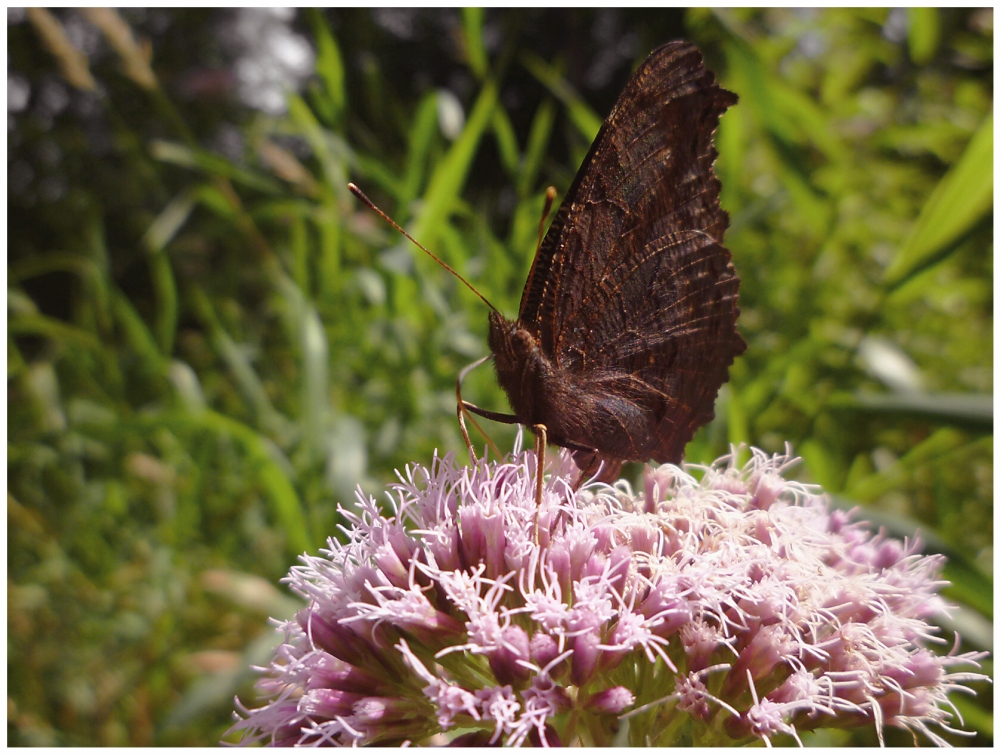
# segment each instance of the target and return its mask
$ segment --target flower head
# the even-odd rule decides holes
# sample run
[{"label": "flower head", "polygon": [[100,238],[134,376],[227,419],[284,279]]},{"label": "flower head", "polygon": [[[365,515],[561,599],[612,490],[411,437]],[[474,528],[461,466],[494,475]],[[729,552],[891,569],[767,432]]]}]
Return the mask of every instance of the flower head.
[{"label": "flower head", "polygon": [[586,485],[575,493],[566,456],[557,459],[536,512],[534,455],[520,452],[505,462],[460,466],[447,459],[409,468],[389,493],[389,513],[360,493],[356,510],[346,512],[345,542],[332,539],[321,557],[304,556],[286,580],[310,604],[281,628],[286,638],[258,686],[267,702],[243,713],[236,726],[246,739],[282,744],[397,744],[451,740],[456,743],[611,744],[625,723],[630,744],[732,744],[783,737],[797,741],[799,732],[825,726],[890,725],[920,731],[938,744],[953,715],[946,694],[981,676],[952,668],[977,665],[978,654],[934,654],[926,646],[935,636],[925,619],[942,606],[936,593],[942,559],[916,555],[916,545],[875,536],[828,505],[813,489],[782,477],[792,459],[757,451],[742,469],[728,456],[708,468],[664,466],[646,472],[644,495],[633,496],[626,483]]}]

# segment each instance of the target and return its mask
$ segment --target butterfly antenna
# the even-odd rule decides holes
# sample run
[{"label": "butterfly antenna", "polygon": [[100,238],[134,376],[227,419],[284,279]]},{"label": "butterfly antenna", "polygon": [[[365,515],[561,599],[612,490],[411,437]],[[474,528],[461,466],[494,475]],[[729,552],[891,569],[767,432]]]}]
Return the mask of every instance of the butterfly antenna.
[{"label": "butterfly antenna", "polygon": [[348,188],[356,197],[372,210],[378,214],[404,236],[465,285],[493,311],[498,311],[481,293],[456,271],[417,241],[368,198],[355,183],[349,183]]},{"label": "butterfly antenna", "polygon": [[550,212],[557,193],[555,187],[549,186],[546,191],[545,198],[545,203],[539,225],[538,234],[538,249],[540,249],[544,235],[544,228],[545,222]]}]

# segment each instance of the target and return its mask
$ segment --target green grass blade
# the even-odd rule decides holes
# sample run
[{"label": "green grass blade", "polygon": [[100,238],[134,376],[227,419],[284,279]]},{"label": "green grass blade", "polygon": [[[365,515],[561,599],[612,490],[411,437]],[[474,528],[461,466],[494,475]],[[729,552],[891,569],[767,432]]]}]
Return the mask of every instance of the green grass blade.
[{"label": "green grass blade", "polygon": [[[389,195],[400,198],[407,197],[416,198],[416,194],[412,195],[408,194],[409,189],[403,186],[397,171],[387,166],[378,159],[359,152],[354,155],[351,167],[361,176],[375,184]],[[371,193],[371,186],[364,186],[360,179],[355,180],[367,193]],[[435,128],[437,123],[436,104],[434,110],[434,122]],[[417,191],[419,194],[419,185]]]},{"label": "green grass blade", "polygon": [[292,277],[299,289],[306,291],[311,290],[311,281],[309,261],[309,243],[307,225],[305,218],[298,214],[284,217],[289,226],[289,250],[291,254],[291,261]]},{"label": "green grass blade", "polygon": [[99,355],[103,348],[101,341],[91,333],[52,317],[40,314],[21,314],[7,319],[8,335],[31,335],[47,337],[59,342],[81,346],[87,350]]},{"label": "green grass blade", "polygon": [[178,297],[176,283],[169,257],[164,249],[187,221],[196,203],[196,196],[194,191],[185,191],[173,199],[156,218],[147,231],[143,239],[149,256],[150,274],[156,298],[156,320],[155,331],[160,350],[164,354],[172,354],[178,319]]},{"label": "green grass blade", "polygon": [[428,157],[438,131],[437,92],[429,92],[422,97],[413,120],[413,125],[409,133],[409,142],[403,181],[397,198],[399,202],[397,222],[405,222],[409,215],[411,203],[417,198],[424,180]]},{"label": "green grass blade", "polygon": [[466,56],[468,64],[477,79],[484,80],[489,70],[488,58],[483,41],[483,25],[485,12],[482,8],[472,7],[464,7],[462,11],[462,16]]},{"label": "green grass blade", "polygon": [[339,46],[322,12],[318,9],[311,9],[309,13],[317,49],[316,70],[323,83],[326,99],[330,107],[332,120],[340,120],[346,107],[345,71]]},{"label": "green grass blade", "polygon": [[195,192],[189,191],[184,191],[169,202],[150,225],[143,238],[144,245],[152,251],[159,251],[165,248],[188,220],[196,202]]},{"label": "green grass blade", "polygon": [[322,322],[317,311],[291,279],[280,275],[276,282],[276,288],[282,300],[287,330],[298,343],[301,360],[301,399],[299,423],[302,428],[307,457],[314,462],[322,457],[323,435],[329,423],[330,411],[328,396],[329,381],[328,376],[329,347]]},{"label": "green grass blade", "polygon": [[555,121],[556,110],[555,105],[551,99],[545,99],[539,106],[535,114],[527,140],[522,163],[517,180],[517,192],[519,197],[524,198],[530,194],[541,171],[541,166],[546,154],[550,142]]},{"label": "green grass blade", "polygon": [[120,292],[116,290],[112,292],[112,312],[133,353],[142,361],[147,371],[152,374],[165,372],[167,362],[156,340],[143,319],[134,308],[129,300]]},{"label": "green grass blade", "polygon": [[896,286],[949,251],[992,209],[993,191],[993,117],[991,113],[985,120],[971,140],[964,153],[937,185],[920,214],[912,231],[885,273],[885,283],[890,286]]},{"label": "green grass blade", "polygon": [[941,21],[938,9],[931,7],[912,7],[906,9],[908,26],[908,43],[911,60],[918,65],[925,65],[931,61],[936,53],[940,42],[940,35]]},{"label": "green grass blade", "polygon": [[65,272],[77,275],[86,283],[92,278],[100,274],[100,270],[94,261],[76,254],[65,252],[52,252],[47,254],[27,257],[11,263],[8,268],[7,286],[13,286],[35,277],[55,272]]},{"label": "green grass blade", "polygon": [[492,129],[495,136],[499,150],[501,161],[511,180],[517,180],[519,176],[521,159],[515,131],[507,114],[502,108],[498,107],[493,114]]},{"label": "green grass blade", "polygon": [[247,355],[227,333],[219,321],[209,298],[199,286],[191,292],[195,310],[207,329],[209,338],[220,360],[225,363],[260,426],[269,431],[278,431],[284,423],[283,419],[273,406],[261,381]]},{"label": "green grass blade", "polygon": [[233,164],[224,158],[203,150],[164,140],[154,140],[150,146],[151,155],[161,162],[198,170],[208,176],[219,176],[231,179],[235,183],[272,195],[280,195],[284,193],[283,187],[277,182],[257,172]]},{"label": "green grass blade", "polygon": [[480,93],[461,134],[454,142],[433,173],[424,197],[422,212],[413,225],[411,235],[433,251],[439,228],[453,210],[467,177],[480,142],[491,121],[498,99],[498,90],[494,81],[487,81]]},{"label": "green grass blade", "polygon": [[288,100],[289,116],[300,130],[323,169],[324,177],[324,196],[329,200],[341,190],[346,191],[347,173],[344,157],[335,146],[338,142],[319,122],[306,102],[300,96],[290,96]]},{"label": "green grass blade", "polygon": [[874,413],[884,413],[940,422],[992,432],[993,424],[993,395],[928,393],[904,394],[886,394],[840,393],[830,397],[828,406],[838,409],[856,409]]},{"label": "green grass blade", "polygon": [[725,385],[722,390],[724,390],[724,400],[721,405],[725,411],[728,441],[730,445],[749,444],[751,436],[749,420],[739,395],[732,385]]},{"label": "green grass blade", "polygon": [[319,250],[320,256],[318,267],[320,297],[326,300],[330,300],[336,297],[342,289],[344,284],[341,260],[343,237],[341,219],[332,213],[324,213],[316,217],[316,224],[319,230],[320,244]]},{"label": "green grass blade", "polygon": [[570,86],[554,67],[535,54],[525,53],[519,58],[526,69],[551,91],[553,95],[565,105],[571,121],[588,144],[593,141],[601,127],[603,121]]},{"label": "green grass blade", "polygon": [[[973,729],[986,740],[992,740],[994,733],[993,717],[988,710],[977,705],[975,700],[959,694],[952,694],[949,698],[949,702],[953,703],[965,724],[963,728],[967,730]],[[992,668],[990,664],[986,670],[992,677]],[[964,638],[965,634],[959,634]],[[989,634],[992,635],[992,629]]]},{"label": "green grass blade", "polygon": [[[804,95],[780,84],[776,77],[770,74],[754,49],[741,40],[734,40],[726,48],[734,88],[741,93],[741,106],[750,110],[754,119],[768,136],[781,171],[781,184],[803,219],[807,220],[811,230],[819,236],[826,233],[831,217],[831,209],[825,198],[814,190],[803,168],[807,161],[803,150],[819,147],[830,160],[844,160],[846,152],[841,144],[831,135],[828,116]],[[744,109],[738,117],[747,117]]]}]

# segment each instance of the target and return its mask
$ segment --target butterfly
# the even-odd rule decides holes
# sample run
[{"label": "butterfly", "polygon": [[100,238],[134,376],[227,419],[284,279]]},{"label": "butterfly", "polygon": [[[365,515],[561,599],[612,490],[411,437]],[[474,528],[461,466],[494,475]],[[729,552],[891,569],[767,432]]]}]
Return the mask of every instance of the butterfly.
[{"label": "butterfly", "polygon": [[739,279],[723,242],[729,216],[719,205],[720,181],[713,175],[713,136],[723,112],[737,101],[737,96],[718,85],[694,44],[675,41],[655,49],[633,74],[598,134],[537,251],[523,291],[517,320],[509,320],[494,309],[489,316],[489,342],[499,384],[507,395],[514,415],[497,414],[463,402],[466,409],[490,418],[527,425],[553,444],[570,449],[583,478],[597,473],[601,481],[613,481],[628,461],[679,463],[696,430],[713,418],[715,399],[733,361],[747,346],[737,331]]}]

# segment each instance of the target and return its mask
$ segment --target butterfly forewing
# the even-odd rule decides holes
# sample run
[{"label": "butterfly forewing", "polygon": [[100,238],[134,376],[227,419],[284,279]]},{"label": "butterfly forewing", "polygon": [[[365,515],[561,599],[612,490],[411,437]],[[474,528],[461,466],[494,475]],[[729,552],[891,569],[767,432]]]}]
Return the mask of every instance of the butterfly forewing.
[{"label": "butterfly forewing", "polygon": [[[697,427],[711,419],[715,396],[728,375],[728,366],[746,346],[736,331],[738,280],[722,241],[729,219],[719,205],[719,184],[711,169],[716,153],[711,140],[722,114],[737,98],[717,85],[693,44],[671,43],[653,52],[632,77],[600,131],[538,251],[522,296],[517,328],[531,334],[551,372],[546,384],[505,386],[520,420],[559,428],[567,435],[556,439],[595,449],[598,457],[613,466],[624,460],[678,461]],[[560,405],[549,396],[574,398],[572,405]]]}]

